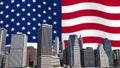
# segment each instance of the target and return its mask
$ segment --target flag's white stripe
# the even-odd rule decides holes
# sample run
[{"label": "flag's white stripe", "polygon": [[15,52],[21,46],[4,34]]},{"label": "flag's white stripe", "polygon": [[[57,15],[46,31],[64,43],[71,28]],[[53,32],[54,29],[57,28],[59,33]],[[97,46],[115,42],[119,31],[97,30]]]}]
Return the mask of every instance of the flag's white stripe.
[{"label": "flag's white stripe", "polygon": [[69,35],[75,34],[79,36],[80,35],[83,37],[92,36],[96,37],[107,38],[111,40],[117,40],[115,41],[120,40],[120,34],[114,33],[109,33],[102,31],[98,30],[94,30],[88,29],[87,30],[83,30],[75,32],[69,33],[62,33],[62,39],[64,40],[68,40]]},{"label": "flag's white stripe", "polygon": [[[96,49],[98,47],[98,43],[84,43],[83,46],[83,48],[89,47],[93,47],[91,48]],[[112,47],[112,50],[116,49],[120,49],[120,47]],[[100,45],[102,45],[101,43]]]},{"label": "flag's white stripe", "polygon": [[74,12],[79,10],[83,10],[90,9],[102,11],[108,13],[120,13],[120,6],[108,6],[96,3],[88,2],[84,3],[80,3],[72,5],[66,6],[62,6],[62,13],[67,13]]},{"label": "flag's white stripe", "polygon": [[110,20],[99,17],[95,16],[82,16],[84,17],[80,17],[72,19],[62,20],[62,27],[74,26],[75,25],[87,23],[94,23],[101,24],[106,26],[115,27],[120,27],[120,20]]}]

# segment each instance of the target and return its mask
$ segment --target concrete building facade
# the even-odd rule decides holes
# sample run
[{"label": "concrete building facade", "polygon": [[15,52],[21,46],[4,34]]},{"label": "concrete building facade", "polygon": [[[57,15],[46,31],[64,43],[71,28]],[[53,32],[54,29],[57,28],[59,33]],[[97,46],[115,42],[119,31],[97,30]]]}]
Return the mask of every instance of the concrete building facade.
[{"label": "concrete building facade", "polygon": [[87,49],[82,49],[81,52],[82,57],[81,55],[81,61],[82,67],[95,67],[95,57],[94,59],[95,55],[94,57],[94,52],[93,48],[89,47],[85,48]]},{"label": "concrete building facade", "polygon": [[39,28],[38,37],[38,41],[37,54],[37,68],[50,68],[51,66],[51,60],[52,46],[52,25],[44,24],[42,24],[40,30]]},{"label": "concrete building facade", "polygon": [[26,59],[27,45],[27,35],[23,34],[12,34],[11,43],[10,57],[9,66],[9,68],[16,68],[19,67],[17,68],[22,67],[26,66]]}]

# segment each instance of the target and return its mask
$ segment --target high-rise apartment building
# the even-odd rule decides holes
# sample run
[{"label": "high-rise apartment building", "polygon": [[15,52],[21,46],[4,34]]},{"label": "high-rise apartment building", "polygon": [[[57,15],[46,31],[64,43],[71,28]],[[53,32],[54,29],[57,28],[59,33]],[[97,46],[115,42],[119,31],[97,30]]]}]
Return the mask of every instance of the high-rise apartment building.
[{"label": "high-rise apartment building", "polygon": [[11,43],[10,57],[9,64],[9,68],[17,68],[26,66],[26,58],[27,44],[27,35],[23,34],[12,34]]},{"label": "high-rise apartment building", "polygon": [[37,68],[50,68],[51,66],[51,60],[52,46],[52,25],[44,24],[42,24],[40,30],[39,28],[38,37],[38,41],[37,54]]}]

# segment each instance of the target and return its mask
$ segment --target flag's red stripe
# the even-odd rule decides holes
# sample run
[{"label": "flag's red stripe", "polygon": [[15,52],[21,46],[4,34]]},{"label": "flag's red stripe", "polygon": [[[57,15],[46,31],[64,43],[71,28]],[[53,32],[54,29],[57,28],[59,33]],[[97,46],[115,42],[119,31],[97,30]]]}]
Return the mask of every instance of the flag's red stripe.
[{"label": "flag's red stripe", "polygon": [[[111,27],[100,24],[94,23],[86,23],[84,24],[79,24],[74,26],[64,27],[63,25],[62,29],[62,33],[69,33],[78,31],[83,30],[89,29],[98,30],[104,31],[110,33],[120,33],[120,27]],[[108,21],[108,23],[109,23],[109,22]],[[69,23],[68,22],[68,24],[69,24]]]},{"label": "flag's red stripe", "polygon": [[82,10],[78,11],[70,13],[64,13],[62,14],[62,18],[63,20],[75,18],[83,16],[95,16],[102,17],[108,19],[116,20],[120,20],[120,14],[113,14],[100,11],[96,10]]},{"label": "flag's red stripe", "polygon": [[120,0],[62,0],[62,5],[65,6],[71,5],[79,3],[87,2],[91,2],[98,3],[110,6],[120,6]]},{"label": "flag's red stripe", "polygon": [[[95,37],[91,37],[93,36],[89,37],[83,37],[83,43],[97,43],[100,44],[98,43],[102,44],[102,43],[104,39],[105,38]],[[114,47],[120,47],[120,39],[119,41],[111,40],[111,45]],[[67,48],[68,44],[68,40],[63,41],[65,42],[65,45]]]}]

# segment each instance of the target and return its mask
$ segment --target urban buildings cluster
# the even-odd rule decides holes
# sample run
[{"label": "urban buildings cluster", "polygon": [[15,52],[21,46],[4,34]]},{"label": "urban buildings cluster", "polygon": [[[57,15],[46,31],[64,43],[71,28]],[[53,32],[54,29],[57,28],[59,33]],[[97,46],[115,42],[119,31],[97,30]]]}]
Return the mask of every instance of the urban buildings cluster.
[{"label": "urban buildings cluster", "polygon": [[35,66],[35,68],[74,68],[91,67],[107,67],[120,66],[120,51],[119,49],[115,50],[112,51],[111,43],[109,39],[105,38],[103,41],[102,45],[98,44],[98,45],[97,49],[90,48],[92,47],[83,48],[83,43],[82,38],[80,35],[79,39],[77,35],[70,35],[68,39],[68,45],[66,48],[64,42],[60,42],[59,39],[59,37],[56,37],[55,40],[54,45],[52,45],[52,25],[44,24],[43,23],[38,31],[38,42],[37,49],[31,46],[27,47],[27,35],[25,34],[20,33],[16,34],[12,34],[11,41],[11,47],[6,47],[5,49],[5,42],[7,41],[6,38],[7,30],[3,28],[0,28],[0,68],[21,68],[27,66]]}]

